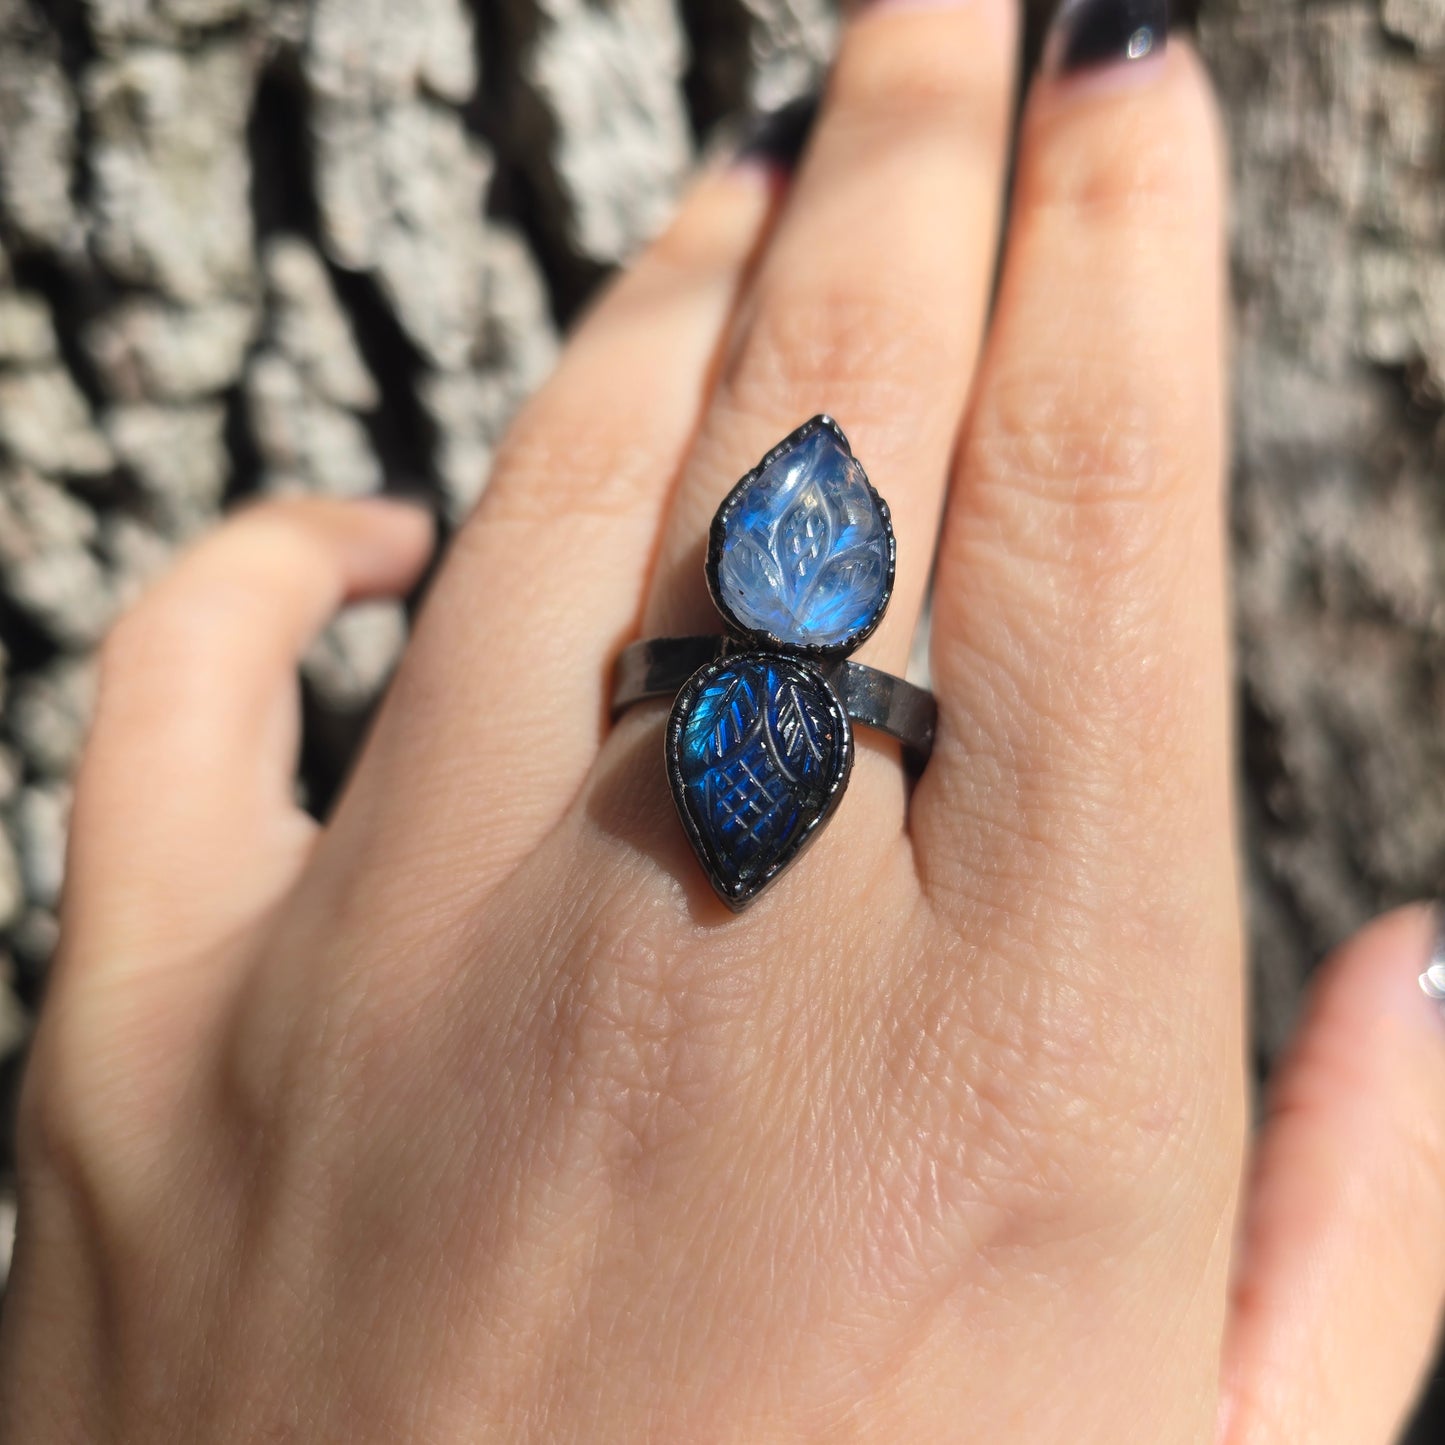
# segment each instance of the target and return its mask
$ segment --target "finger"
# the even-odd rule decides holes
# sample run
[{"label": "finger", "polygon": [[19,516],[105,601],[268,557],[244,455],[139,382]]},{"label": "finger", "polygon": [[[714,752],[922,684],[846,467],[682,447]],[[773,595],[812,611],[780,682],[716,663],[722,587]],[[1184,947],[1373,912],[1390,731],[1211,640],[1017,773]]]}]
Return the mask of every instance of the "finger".
[{"label": "finger", "polygon": [[[1163,927],[1170,920],[1211,919],[1220,939],[1233,934],[1227,665],[1222,544],[1222,213],[1218,129],[1203,70],[1186,46],[1172,46],[1164,55],[1079,76],[1044,75],[1031,97],[1021,132],[1014,208],[995,315],[941,541],[934,606],[933,669],[942,715],[937,751],[916,795],[913,817],[922,870],[937,899],[963,916],[1011,877],[1034,896],[1015,899],[1017,919],[1037,915],[1040,858],[1068,904],[1191,957],[1200,940]],[[1174,971],[1152,970],[1139,984],[1175,989]]]},{"label": "finger", "polygon": [[104,645],[93,729],[77,782],[65,908],[74,946],[96,929],[115,954],[132,935],[192,937],[223,928],[288,876],[312,830],[292,799],[299,721],[296,665],[308,645],[345,601],[404,592],[416,580],[429,554],[432,532],[429,517],[415,506],[377,499],[349,502],[313,498],[276,501],[244,510],[196,546],[121,619]]},{"label": "finger", "polygon": [[709,173],[700,181],[669,230],[613,287],[567,346],[556,375],[514,423],[478,512],[463,530],[429,600],[395,692],[343,808],[369,812],[392,846],[444,860],[465,889],[483,887],[531,847],[575,795],[605,731],[613,659],[632,636],[663,510],[710,384],[716,349],[742,277],[767,223],[777,190],[759,167],[747,163]]},{"label": "finger", "polygon": [[964,3],[865,8],[845,32],[806,159],[741,313],[721,379],[665,534],[644,626],[650,634],[718,630],[703,580],[703,539],[722,496],[767,450],[816,412],[834,415],[891,511],[898,540],[898,577],[888,615],[863,655],[895,669],[905,663],[931,561],[941,499],[992,279],[1012,101],[1018,7],[1009,0],[968,0]]},{"label": "finger", "polygon": [[1224,1359],[1221,1440],[1226,1445],[1385,1445],[1394,1440],[1426,1368],[1445,1295],[1445,1018],[1439,1000],[1427,997],[1419,981],[1439,934],[1434,910],[1413,907],[1380,919],[1343,946],[1323,969],[1310,1009],[1273,1086],[1247,1195]]}]

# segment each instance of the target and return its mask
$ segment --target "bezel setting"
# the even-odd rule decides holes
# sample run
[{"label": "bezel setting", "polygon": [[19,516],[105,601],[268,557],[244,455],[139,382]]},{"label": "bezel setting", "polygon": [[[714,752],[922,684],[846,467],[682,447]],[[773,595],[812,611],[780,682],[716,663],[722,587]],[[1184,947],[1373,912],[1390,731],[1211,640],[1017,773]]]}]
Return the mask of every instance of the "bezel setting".
[{"label": "bezel setting", "polygon": [[[896,542],[890,510],[871,482],[836,420],[819,413],[788,434],[730,489],[711,521],[705,572],[708,589],[726,626],[713,655],[687,677],[674,698],[664,738],[667,776],[682,827],[716,895],[735,912],[744,909],[798,859],[831,818],[849,781],[855,753],[849,695],[865,723],[902,728],[926,752],[934,723],[908,702],[920,690],[845,660],[878,628],[891,600],[896,574]],[[799,459],[806,471],[767,479],[761,496],[749,496],[768,470],[821,431],[835,443],[842,457]],[[746,622],[728,602],[727,590],[754,618]],[[791,636],[780,636],[758,621],[793,626]],[[737,685],[709,692],[731,670]],[[735,527],[736,513],[745,504],[758,508]],[[865,517],[859,483],[876,515]],[[828,611],[848,606],[830,625]],[[827,642],[801,640],[816,635],[838,638]],[[839,629],[860,618],[859,624],[839,637]],[[856,559],[866,570],[849,575]]]}]

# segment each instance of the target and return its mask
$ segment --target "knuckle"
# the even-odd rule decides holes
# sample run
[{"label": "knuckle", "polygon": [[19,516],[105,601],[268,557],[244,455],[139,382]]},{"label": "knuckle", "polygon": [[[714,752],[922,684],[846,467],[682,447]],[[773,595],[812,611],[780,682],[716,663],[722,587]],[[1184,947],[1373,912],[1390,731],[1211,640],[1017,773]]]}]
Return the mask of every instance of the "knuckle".
[{"label": "knuckle", "polygon": [[273,993],[266,987],[254,988],[245,1006],[231,1010],[221,1030],[214,1052],[214,1098],[217,1111],[230,1138],[260,1140],[272,1130],[286,1101],[294,1095],[289,1087],[295,1077],[287,1067],[293,1062],[286,1049],[300,1020],[292,1013],[288,1027],[278,1027]]},{"label": "knuckle", "polygon": [[32,1053],[26,1065],[15,1113],[15,1151],[21,1175],[49,1179],[74,1177],[75,1163],[81,1156],[74,1103],[69,1091],[58,1085],[52,1071],[44,1069],[38,1053]]},{"label": "knuckle", "polygon": [[226,583],[211,585],[193,583],[182,588],[160,590],[144,598],[118,620],[100,648],[96,708],[97,730],[112,716],[116,697],[153,699],[166,689],[169,714],[174,718],[188,717],[192,699],[204,698],[214,686],[218,669],[228,665],[223,646],[228,637],[249,635],[256,612],[255,591]]},{"label": "knuckle", "polygon": [[280,545],[309,546],[318,535],[325,535],[348,516],[357,498],[301,493],[279,493],[241,501],[229,513],[222,524],[221,532],[239,533],[251,530]]},{"label": "knuckle", "polygon": [[1082,126],[1072,107],[1061,107],[1036,118],[1023,148],[1030,162],[1021,179],[1024,212],[1068,226],[1125,227],[1137,238],[1141,231],[1201,235],[1218,210],[1220,181],[1218,126],[1209,92],[1195,75],[1176,76],[1148,99],[1152,111],[1145,123],[1135,106],[1111,107],[1090,116]]},{"label": "knuckle", "polygon": [[948,375],[963,351],[963,326],[918,291],[903,284],[888,285],[876,280],[861,288],[852,273],[800,285],[791,280],[785,289],[775,285],[760,296],[757,313],[722,382],[729,408],[745,414],[776,418],[780,413],[801,418],[817,411],[820,396],[847,418],[850,431],[865,426],[875,432],[896,430],[899,418],[915,418],[918,410],[917,379],[920,375]]},{"label": "knuckle", "polygon": [[[331,542],[347,504],[332,498],[312,497],[279,497],[240,510],[213,537],[218,549],[229,544],[232,557],[243,557],[253,577],[248,593],[269,579],[283,580],[300,576],[331,566]],[[211,567],[212,576],[221,569]]]},{"label": "knuckle", "polygon": [[497,524],[528,527],[563,517],[602,521],[635,519],[640,501],[662,490],[674,465],[637,440],[655,430],[646,413],[650,398],[637,395],[634,387],[625,398],[610,387],[607,408],[594,413],[585,401],[565,425],[555,413],[524,412],[514,423],[497,456],[490,483],[476,511],[456,540],[464,548],[471,546],[480,528]]},{"label": "knuckle", "polygon": [[14,1147],[22,1216],[70,1223],[61,1238],[87,1240],[92,1263],[123,1292],[152,1281],[174,1253],[175,1200],[192,1194],[198,1181],[197,1166],[207,1155],[212,1121],[175,1107],[176,1099],[141,1066],[127,1067],[96,1044],[96,1018],[57,1023],[52,1009],[27,1067],[14,1118]]},{"label": "knuckle", "polygon": [[113,1118],[106,1093],[91,1067],[95,1052],[93,1035],[77,1026],[69,1011],[52,1007],[37,1032],[23,1075],[15,1116],[15,1154],[20,1175],[47,1192],[57,1192],[78,1203],[91,1219],[112,1220],[121,1202],[123,1171],[111,1157],[114,1140],[126,1134],[124,1122]]},{"label": "knuckle", "polygon": [[1213,1147],[1224,1128],[1219,1101],[1208,1092],[1219,1081],[1192,1062],[1188,1048],[1178,1039],[1178,1022],[1159,1009],[1157,997],[1135,995],[1115,983],[1107,989],[1090,980],[1091,1001],[1083,1005],[1090,1029],[1087,1043],[1080,1047],[1070,1073],[1077,1091],[1076,1116],[1081,1126],[1069,1138],[1080,1168],[1092,1180],[1091,1196],[1117,1217],[1138,1217],[1151,1212],[1159,1200],[1174,1195],[1181,1179],[1196,1179],[1203,1162],[1216,1159],[1225,1152]]},{"label": "knuckle", "polygon": [[734,189],[705,185],[686,201],[672,222],[654,240],[630,276],[631,288],[624,282],[618,289],[624,299],[639,299],[650,306],[657,292],[674,293],[679,282],[689,285],[705,284],[732,276],[756,235],[756,216],[751,206],[739,205]]},{"label": "knuckle", "polygon": [[935,1156],[961,1160],[959,1177],[946,1187],[985,1200],[997,1213],[999,1237],[1011,1245],[1042,1245],[1094,1227],[1104,1233],[1147,1216],[1178,1187],[1181,1170],[1198,1155],[1199,1133],[1215,1127],[1214,1111],[1201,1105],[1202,1084],[1183,1065],[1178,1044],[1157,1012],[1121,990],[1063,971],[1019,970],[1002,947],[993,952],[994,964],[982,967],[975,955],[972,984],[966,995],[950,983],[915,998],[888,1075],[907,1094],[910,1125],[938,1143]]},{"label": "knuckle", "polygon": [[970,439],[966,467],[978,506],[994,513],[1012,548],[1032,548],[1031,561],[1085,568],[1092,573],[1131,569],[1158,542],[1161,526],[1186,483],[1172,448],[1165,444],[1164,405],[1153,388],[1140,385],[1085,356],[1074,359],[1030,358],[992,376]]},{"label": "knuckle", "polygon": [[990,114],[1001,129],[1005,115],[1003,97],[1011,83],[1012,67],[1005,62],[1009,38],[1007,27],[970,27],[974,43],[964,64],[955,45],[942,43],[934,26],[861,25],[846,30],[831,80],[829,98],[835,116],[857,116],[872,124],[913,129],[950,123],[960,117]]},{"label": "knuckle", "polygon": [[211,646],[211,621],[199,598],[187,598],[174,593],[158,591],[141,599],[117,620],[100,649],[100,675],[102,687],[116,679],[148,674],[160,667],[173,668],[179,659],[189,658]]},{"label": "knuckle", "polygon": [[314,573],[326,560],[319,550],[309,500],[276,500],[251,509],[199,544],[177,570],[158,580],[118,618],[100,648],[102,675],[126,675],[165,664],[173,671],[213,652],[218,635],[248,632],[273,589]]},{"label": "knuckle", "polygon": [[[1159,650],[1160,621],[1187,602],[1190,582],[1218,549],[1220,492],[1207,459],[1188,455],[1162,428],[1160,397],[1121,381],[1100,394],[1099,383],[1079,381],[1074,365],[1035,363],[999,379],[981,404],[963,463],[970,504],[969,550],[975,567],[1013,600],[1015,630],[1034,626],[1050,648],[1089,657],[1101,665],[1048,680],[1044,703],[1095,703],[1111,716],[1120,709],[1144,725],[1168,717],[1168,702],[1188,680]],[[1099,696],[1076,699],[1063,696],[1071,687]],[[1019,683],[1035,701],[1040,689]]]},{"label": "knuckle", "polygon": [[740,1000],[707,976],[706,968],[680,954],[671,929],[654,924],[633,899],[609,901],[598,908],[587,938],[574,950],[554,982],[546,1017],[548,1074],[554,1097],[566,1107],[574,1137],[608,1174],[643,1181],[663,1157],[710,1125],[722,1101],[740,1087],[746,1066],[733,1038]]},{"label": "knuckle", "polygon": [[1050,166],[1040,185],[1040,194],[1030,202],[1040,215],[1067,225],[1116,226],[1137,231],[1142,224],[1154,229],[1186,226],[1179,204],[1185,202],[1189,228],[1198,225],[1191,202],[1198,197],[1195,189],[1181,184],[1177,157],[1150,136],[1118,149],[1096,152],[1078,167]]},{"label": "knuckle", "polygon": [[[993,377],[980,403],[962,465],[969,499],[968,554],[975,578],[970,596],[982,589],[1009,600],[1009,617],[995,644],[973,638],[986,652],[1011,724],[1023,729],[1028,747],[1053,750],[1052,777],[1062,777],[1060,745],[1067,742],[1081,782],[1159,782],[1198,742],[1196,720],[1209,717],[1208,674],[1199,668],[1199,649],[1165,646],[1172,625],[1205,647],[1214,645],[1198,607],[1222,545],[1222,496],[1209,443],[1191,453],[1163,422],[1174,406],[1170,385],[1131,379],[1135,368],[1109,369],[1080,360],[1028,359]],[[1044,675],[1022,664],[1041,648],[1069,663]],[[945,592],[938,603],[945,613],[958,603]]]}]

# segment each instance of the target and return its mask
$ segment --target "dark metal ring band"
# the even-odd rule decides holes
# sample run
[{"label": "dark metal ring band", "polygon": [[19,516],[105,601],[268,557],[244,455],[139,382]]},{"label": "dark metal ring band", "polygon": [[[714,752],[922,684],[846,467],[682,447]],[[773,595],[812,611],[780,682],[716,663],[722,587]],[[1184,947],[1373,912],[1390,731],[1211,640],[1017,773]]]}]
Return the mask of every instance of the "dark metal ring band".
[{"label": "dark metal ring band", "polygon": [[[893,675],[852,661],[809,662],[832,685],[851,720],[888,734],[903,744],[908,765],[921,772],[932,751],[938,708],[932,693]],[[614,716],[631,705],[647,699],[673,697],[697,670],[728,652],[748,651],[749,645],[720,635],[641,640],[628,646],[618,658],[612,704]]]}]

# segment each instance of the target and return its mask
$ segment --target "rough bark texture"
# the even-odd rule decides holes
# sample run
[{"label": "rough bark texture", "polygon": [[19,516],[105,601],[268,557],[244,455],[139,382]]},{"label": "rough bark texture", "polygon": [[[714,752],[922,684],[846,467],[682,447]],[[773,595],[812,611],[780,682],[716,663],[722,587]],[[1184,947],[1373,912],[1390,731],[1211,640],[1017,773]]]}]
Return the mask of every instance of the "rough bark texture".
[{"label": "rough bark texture", "polygon": [[[362,493],[397,484],[431,491],[455,520],[483,487],[493,446],[517,404],[546,375],[562,327],[600,279],[659,226],[697,153],[739,111],[778,104],[816,83],[836,32],[832,0],[70,0],[0,0],[0,1047],[7,1099],[55,937],[71,772],[90,707],[94,643],[147,576],[236,497],[259,491]],[[1445,437],[1445,7],[1437,0],[1202,0],[1199,26],[1233,139],[1237,324],[1234,504],[1243,802],[1261,1069],[1288,1032],[1306,971],[1326,948],[1378,909],[1437,889],[1445,856],[1445,655],[1444,501],[1436,478]],[[324,801],[405,636],[400,608],[375,605],[342,619],[308,661],[307,786]],[[12,1209],[0,1181],[0,1236]]]}]

